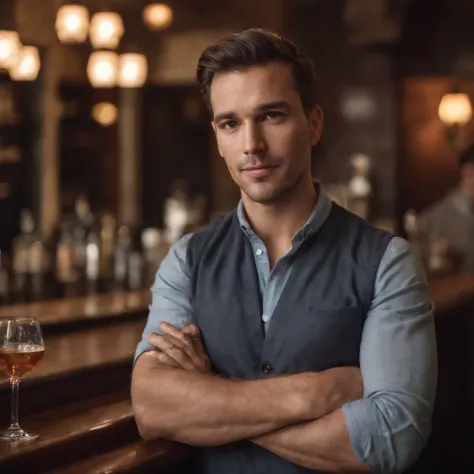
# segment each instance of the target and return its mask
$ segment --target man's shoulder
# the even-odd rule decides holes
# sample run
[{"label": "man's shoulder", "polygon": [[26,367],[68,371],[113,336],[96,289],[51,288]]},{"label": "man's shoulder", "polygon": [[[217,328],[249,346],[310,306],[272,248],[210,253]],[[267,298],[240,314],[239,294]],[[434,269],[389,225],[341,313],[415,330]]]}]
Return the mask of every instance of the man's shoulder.
[{"label": "man's shoulder", "polygon": [[236,214],[236,210],[230,212],[221,214],[217,216],[208,224],[189,236],[189,239],[186,244],[187,250],[186,249],[188,263],[192,264],[194,259],[193,256],[200,254],[206,249],[224,245],[225,236],[235,231],[239,226]]},{"label": "man's shoulder", "polygon": [[368,239],[377,237],[382,239],[388,243],[394,235],[393,233],[375,226],[365,219],[337,204],[333,203],[333,211],[342,225],[344,230],[343,235],[347,237],[351,236],[352,232],[358,232],[361,236],[360,241],[361,243]]}]

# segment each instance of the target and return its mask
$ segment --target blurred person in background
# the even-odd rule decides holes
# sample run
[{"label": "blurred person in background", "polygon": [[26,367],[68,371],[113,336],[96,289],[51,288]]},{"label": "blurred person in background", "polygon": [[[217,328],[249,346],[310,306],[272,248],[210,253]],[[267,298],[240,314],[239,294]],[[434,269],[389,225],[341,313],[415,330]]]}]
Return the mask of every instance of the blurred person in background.
[{"label": "blurred person in background", "polygon": [[474,144],[461,153],[459,157],[460,180],[456,188],[439,201],[420,214],[419,219],[419,230],[422,239],[429,244],[424,246],[429,267],[435,270],[439,267],[452,271],[474,272]]},{"label": "blurred person in background", "polygon": [[302,55],[293,43],[267,30],[251,29],[224,38],[204,51],[198,63],[197,78],[211,115],[219,151],[242,194],[237,209],[178,241],[161,264],[152,290],[153,298],[143,336],[137,348],[131,388],[134,412],[141,435],[146,439],[162,437],[202,448],[192,462],[195,474],[297,474],[309,472],[354,472],[402,473],[419,457],[429,437],[437,376],[436,345],[432,309],[423,270],[406,241],[374,227],[331,201],[320,184],[312,182],[311,149],[322,135],[323,115],[315,100],[314,68],[310,59]]}]

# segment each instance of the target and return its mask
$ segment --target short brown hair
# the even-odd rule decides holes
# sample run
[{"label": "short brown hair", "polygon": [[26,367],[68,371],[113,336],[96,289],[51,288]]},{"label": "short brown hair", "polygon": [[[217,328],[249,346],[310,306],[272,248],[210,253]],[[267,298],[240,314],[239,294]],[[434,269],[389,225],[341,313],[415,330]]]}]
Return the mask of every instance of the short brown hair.
[{"label": "short brown hair", "polygon": [[248,29],[239,33],[235,33],[224,37],[214,44],[206,48],[199,59],[197,67],[196,79],[200,87],[203,98],[208,108],[212,110],[210,102],[210,92],[213,78],[217,74],[240,70],[244,71],[253,66],[259,66],[275,61],[283,62],[289,66],[296,89],[300,96],[304,112],[308,115],[315,106],[315,78],[314,65],[311,59],[300,54],[295,44],[271,31],[262,29]]}]

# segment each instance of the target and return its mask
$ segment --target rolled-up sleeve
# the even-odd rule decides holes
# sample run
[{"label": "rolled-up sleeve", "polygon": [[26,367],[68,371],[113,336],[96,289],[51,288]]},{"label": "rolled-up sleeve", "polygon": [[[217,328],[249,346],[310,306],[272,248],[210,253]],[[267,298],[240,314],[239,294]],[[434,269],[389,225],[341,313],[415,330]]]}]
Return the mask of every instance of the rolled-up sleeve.
[{"label": "rolled-up sleeve", "polygon": [[437,356],[432,304],[428,295],[428,288],[423,268],[405,240],[394,237],[389,244],[380,264],[377,274],[373,301],[364,326],[360,354],[360,363],[364,386],[364,398],[342,406],[353,449],[359,459],[369,465],[374,472],[382,474],[402,473],[417,459],[425,446],[431,431],[431,422],[437,383]]},{"label": "rolled-up sleeve", "polygon": [[157,272],[154,283],[151,289],[152,293],[152,302],[150,306],[147,321],[140,341],[136,349],[134,363],[143,352],[156,348],[148,343],[147,338],[150,333],[161,333],[160,324],[166,322],[176,327],[180,328],[194,321],[190,289],[190,272],[186,260],[187,245],[192,234],[188,234],[171,247],[169,252],[162,262]]}]

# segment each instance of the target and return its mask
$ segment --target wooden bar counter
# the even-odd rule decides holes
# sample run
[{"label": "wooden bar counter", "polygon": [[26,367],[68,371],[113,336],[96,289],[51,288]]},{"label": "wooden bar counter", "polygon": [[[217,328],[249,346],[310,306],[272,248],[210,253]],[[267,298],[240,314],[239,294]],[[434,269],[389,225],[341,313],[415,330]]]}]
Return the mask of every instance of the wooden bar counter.
[{"label": "wooden bar counter", "polygon": [[37,317],[43,327],[49,326],[91,321],[98,321],[103,319],[120,318],[142,312],[147,310],[151,298],[148,290],[116,292],[85,297],[58,299],[34,303],[24,303],[0,306],[0,317]]},{"label": "wooden bar counter", "polygon": [[[169,474],[193,473],[192,449],[166,440],[147,442],[140,439],[134,422],[129,396],[130,376],[134,351],[144,326],[150,295],[148,291],[117,293],[86,298],[0,307],[0,316],[36,316],[44,327],[46,348],[44,361],[20,385],[20,422],[24,428],[40,433],[38,440],[28,443],[0,443],[0,472],[74,473],[79,472],[84,474],[165,472]],[[439,367],[439,381],[432,436],[427,450],[409,472],[413,474],[426,474],[438,468],[450,473],[455,465],[470,473],[473,457],[468,442],[472,433],[472,418],[474,403],[474,356],[470,347],[474,342],[474,275],[454,275],[429,279],[430,293],[435,306]],[[9,417],[9,381],[0,378],[0,422],[4,427]]]}]

